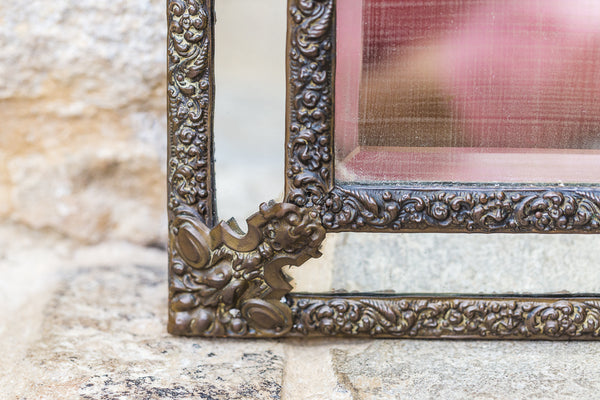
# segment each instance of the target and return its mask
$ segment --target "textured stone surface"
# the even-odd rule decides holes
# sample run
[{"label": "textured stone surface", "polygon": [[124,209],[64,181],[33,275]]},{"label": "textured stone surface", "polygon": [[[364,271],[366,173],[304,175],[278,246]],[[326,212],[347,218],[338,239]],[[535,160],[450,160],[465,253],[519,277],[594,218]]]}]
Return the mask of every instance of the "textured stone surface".
[{"label": "textured stone surface", "polygon": [[514,399],[519,398],[554,399],[567,399],[588,398],[600,390],[600,367],[589,361],[600,355],[600,348],[592,343],[507,342],[392,341],[376,341],[365,348],[332,348],[333,365],[339,385],[355,399]]},{"label": "textured stone surface", "polygon": [[[25,289],[33,301],[29,302],[25,293],[21,294],[21,302],[14,302],[21,291],[7,285],[3,290],[13,301],[3,313],[0,323],[0,347],[4,356],[0,361],[0,385],[3,398],[34,399],[65,399],[78,398],[101,399],[131,398],[148,399],[280,399],[284,359],[282,344],[267,341],[257,342],[190,339],[174,337],[166,333],[166,257],[165,252],[116,243],[76,250],[73,261],[69,262],[57,255],[54,263],[29,266],[43,283]],[[0,263],[0,272],[4,277],[11,268],[23,266],[13,261]],[[18,277],[12,277],[12,285],[20,283]]]},{"label": "textured stone surface", "polygon": [[50,229],[85,243],[96,243],[106,240],[121,239],[143,244],[157,244],[165,242],[166,231],[164,227],[166,222],[163,210],[165,202],[164,176],[151,153],[133,146],[134,142],[96,146],[89,144],[73,149],[60,149],[61,157],[32,154],[13,157],[8,166],[9,173],[14,183],[11,191],[14,207],[9,219],[37,229]]},{"label": "textured stone surface", "polygon": [[[593,343],[376,340],[280,340],[210,340],[173,337],[166,333],[166,255],[163,251],[116,242],[84,247],[78,243],[14,226],[2,226],[0,230],[0,241],[5,244],[0,252],[0,300],[3,305],[0,309],[0,385],[4,399],[118,398],[181,399],[381,399],[542,398],[555,399],[592,398],[600,389],[600,370],[593,362],[600,348]],[[336,260],[325,256],[322,269]]]},{"label": "textured stone surface", "polygon": [[143,0],[102,2],[65,0],[51,1],[33,0],[1,2],[0,14],[0,118],[3,122],[0,130],[0,217],[38,229],[53,230],[86,243],[125,238],[141,244],[164,243],[165,163],[166,153],[164,0]]}]

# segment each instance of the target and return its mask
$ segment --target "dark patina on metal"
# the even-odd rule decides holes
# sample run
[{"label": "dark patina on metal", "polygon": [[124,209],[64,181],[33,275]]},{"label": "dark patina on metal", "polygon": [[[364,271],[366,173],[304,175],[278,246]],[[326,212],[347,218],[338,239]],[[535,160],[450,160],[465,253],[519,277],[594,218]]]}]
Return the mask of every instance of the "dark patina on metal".
[{"label": "dark patina on metal", "polygon": [[214,87],[213,73],[214,25],[213,0],[168,0],[168,119],[169,136],[168,177],[169,249],[169,332],[177,335],[220,337],[337,336],[356,337],[519,339],[548,339],[552,340],[595,339],[600,335],[600,295],[488,295],[458,295],[306,294],[294,293],[281,269],[288,265],[299,265],[320,254],[318,249],[327,232],[344,231],[369,232],[426,232],[597,233],[600,229],[600,190],[596,187],[437,184],[369,187],[357,185],[337,185],[334,178],[333,127],[335,40],[334,0],[288,0],[288,75],[286,173],[285,203],[262,204],[259,212],[248,218],[248,233],[242,233],[234,222],[216,224],[214,197],[213,146],[212,122]]}]

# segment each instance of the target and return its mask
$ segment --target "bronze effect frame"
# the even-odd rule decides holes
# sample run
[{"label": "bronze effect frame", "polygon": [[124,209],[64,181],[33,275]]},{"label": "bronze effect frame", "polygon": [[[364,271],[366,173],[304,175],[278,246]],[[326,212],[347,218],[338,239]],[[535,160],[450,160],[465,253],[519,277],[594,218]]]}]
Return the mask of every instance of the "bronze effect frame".
[{"label": "bronze effect frame", "polygon": [[337,186],[334,179],[333,132],[333,90],[335,51],[335,0],[288,0],[288,88],[285,202],[262,204],[258,213],[248,218],[248,233],[241,232],[234,221],[216,224],[212,147],[214,19],[213,0],[168,0],[168,101],[169,152],[168,177],[169,253],[169,333],[188,336],[229,337],[334,336],[359,337],[596,340],[600,335],[600,295],[444,295],[312,294],[290,293],[292,288],[281,270],[286,265],[300,265],[312,257],[319,257],[319,247],[327,232],[352,231],[385,232],[477,232],[600,233],[600,191],[598,187],[540,187],[511,185],[501,186],[437,184],[416,186]]}]

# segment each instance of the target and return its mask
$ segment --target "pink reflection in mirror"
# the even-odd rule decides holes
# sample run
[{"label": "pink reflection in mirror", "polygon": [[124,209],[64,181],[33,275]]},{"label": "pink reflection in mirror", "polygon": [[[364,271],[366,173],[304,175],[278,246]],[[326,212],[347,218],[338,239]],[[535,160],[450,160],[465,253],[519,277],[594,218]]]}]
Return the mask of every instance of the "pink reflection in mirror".
[{"label": "pink reflection in mirror", "polygon": [[600,0],[477,0],[443,1],[417,0],[337,0],[336,96],[335,117],[336,179],[343,181],[369,182],[390,181],[522,182],[527,183],[600,183]]}]

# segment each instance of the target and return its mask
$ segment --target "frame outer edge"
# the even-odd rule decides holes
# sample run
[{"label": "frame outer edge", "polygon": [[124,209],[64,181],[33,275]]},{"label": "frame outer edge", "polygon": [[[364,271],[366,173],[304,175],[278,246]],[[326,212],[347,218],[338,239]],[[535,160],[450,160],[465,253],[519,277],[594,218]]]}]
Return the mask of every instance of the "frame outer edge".
[{"label": "frame outer edge", "polygon": [[213,0],[206,0],[189,2],[182,0],[167,0],[167,69],[168,151],[167,178],[169,222],[183,209],[196,215],[207,225],[212,227],[217,223],[214,163],[214,137],[213,133],[214,117],[214,13]]}]

